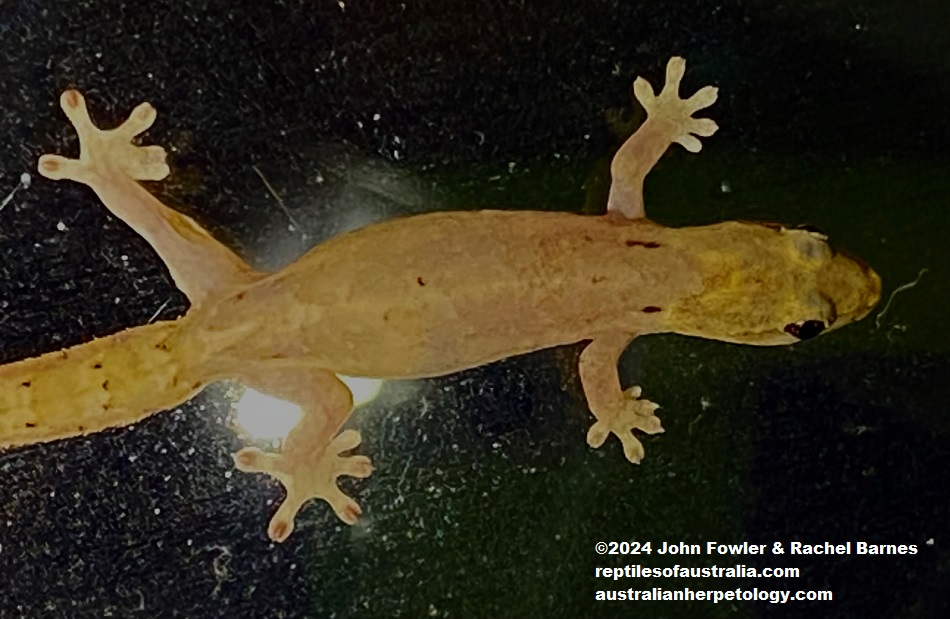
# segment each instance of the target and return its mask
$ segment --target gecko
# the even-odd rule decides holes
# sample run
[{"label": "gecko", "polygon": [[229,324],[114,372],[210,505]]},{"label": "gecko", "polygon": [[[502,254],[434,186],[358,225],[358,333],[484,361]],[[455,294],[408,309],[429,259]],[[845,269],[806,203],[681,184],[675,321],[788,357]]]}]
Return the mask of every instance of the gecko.
[{"label": "gecko", "polygon": [[707,85],[685,99],[678,94],[686,60],[674,56],[666,65],[665,82],[659,95],[642,76],[633,81],[633,92],[648,117],[614,154],[605,215],[495,210],[429,213],[384,221],[333,237],[274,273],[254,269],[187,216],[164,205],[139,183],[164,179],[170,172],[164,148],[134,141],[157,120],[154,106],[142,102],[118,127],[103,131],[92,122],[82,95],[74,89],[63,92],[59,104],[80,138],[78,159],[47,153],[38,159],[39,174],[51,180],[70,180],[89,186],[107,208],[150,243],[191,305],[178,319],[155,322],[0,367],[0,449],[62,439],[128,425],[187,401],[212,382],[229,379],[300,406],[303,416],[274,452],[246,446],[232,456],[239,471],[272,475],[286,491],[266,530],[273,541],[286,541],[303,505],[322,498],[344,523],[355,524],[363,510],[336,485],[340,475],[364,479],[374,470],[369,457],[351,453],[362,441],[358,429],[341,429],[354,409],[352,395],[338,375],[390,379],[435,377],[554,346],[585,343],[577,364],[582,389],[594,421],[585,439],[593,449],[602,446],[611,434],[619,439],[626,459],[639,464],[645,449],[635,433],[662,433],[656,403],[643,398],[640,386],[622,387],[617,360],[633,339],[647,334],[673,333],[747,345],[787,345],[824,334],[865,317],[880,299],[881,279],[865,262],[831,246],[822,233],[770,223],[727,221],[710,225],[671,228],[647,219],[642,198],[645,176],[674,142],[695,153],[718,128],[714,120],[692,116],[715,103],[719,90]]}]

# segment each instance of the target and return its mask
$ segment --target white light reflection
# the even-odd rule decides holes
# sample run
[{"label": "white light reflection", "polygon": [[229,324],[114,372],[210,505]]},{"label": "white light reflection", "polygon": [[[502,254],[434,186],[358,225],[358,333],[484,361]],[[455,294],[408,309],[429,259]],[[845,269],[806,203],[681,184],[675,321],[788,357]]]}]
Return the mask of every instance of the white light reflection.
[{"label": "white light reflection", "polygon": [[375,399],[378,395],[383,383],[380,379],[353,377],[339,375],[338,377],[350,390],[353,396],[354,407],[367,403]]},{"label": "white light reflection", "polygon": [[[299,405],[262,393],[251,388],[245,388],[244,393],[234,405],[236,422],[244,432],[259,440],[283,439],[298,422],[303,414]],[[340,375],[340,379],[353,393],[354,407],[371,401],[376,398],[382,386],[383,380],[351,377]]]},{"label": "white light reflection", "polygon": [[236,423],[246,432],[256,439],[268,440],[284,438],[300,419],[303,411],[299,405],[264,394],[251,388],[245,388],[243,395],[235,404]]}]

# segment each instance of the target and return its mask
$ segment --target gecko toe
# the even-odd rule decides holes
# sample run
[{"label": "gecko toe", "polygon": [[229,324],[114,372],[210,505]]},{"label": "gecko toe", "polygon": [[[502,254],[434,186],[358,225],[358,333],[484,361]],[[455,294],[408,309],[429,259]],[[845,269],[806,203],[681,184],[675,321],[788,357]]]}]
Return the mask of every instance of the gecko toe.
[{"label": "gecko toe", "polygon": [[170,169],[166,161],[166,152],[164,148],[156,145],[142,146],[136,146],[131,143],[125,143],[120,147],[124,154],[120,157],[116,157],[116,162],[121,170],[127,175],[137,180],[146,181],[160,181],[169,175]]},{"label": "gecko toe", "polygon": [[639,464],[642,460],[645,454],[645,451],[641,442],[630,432],[621,434],[619,436],[622,443],[624,454],[627,460],[635,464]]},{"label": "gecko toe", "polygon": [[705,86],[688,98],[685,102],[685,107],[689,115],[697,111],[708,107],[714,104],[718,97],[718,88],[711,86]]},{"label": "gecko toe", "polygon": [[719,127],[717,123],[711,119],[705,118],[700,118],[698,119],[691,119],[687,126],[687,131],[701,137],[708,137],[716,133]]},{"label": "gecko toe", "polygon": [[72,110],[84,105],[84,98],[78,90],[72,89],[68,89],[61,94],[60,101],[61,107],[64,109]]},{"label": "gecko toe", "polygon": [[659,418],[655,415],[651,413],[649,414],[638,414],[632,421],[632,427],[641,431],[647,434],[658,434],[664,432]]},{"label": "gecko toe", "polygon": [[88,139],[91,134],[97,131],[89,115],[84,97],[79,91],[70,89],[63,92],[60,98],[60,106],[63,111],[77,132],[81,144]]},{"label": "gecko toe", "polygon": [[362,514],[362,511],[357,502],[335,487],[325,498],[337,516],[345,523],[349,525],[355,525]]},{"label": "gecko toe", "polygon": [[358,430],[350,429],[342,432],[332,440],[327,449],[328,452],[338,454],[352,449],[358,446],[362,440],[361,434]]},{"label": "gecko toe", "polygon": [[335,510],[338,516],[346,523],[350,525],[355,525],[362,514],[362,510],[356,502],[350,499],[347,504],[340,509]]},{"label": "gecko toe", "polygon": [[165,164],[167,153],[164,147],[157,145],[150,145],[146,146],[140,147],[139,151],[142,155],[141,157],[143,164],[153,165],[160,164]]},{"label": "gecko toe", "polygon": [[696,153],[700,152],[702,148],[702,144],[698,138],[689,134],[683,134],[674,138],[675,142],[680,144],[688,151],[692,153]]},{"label": "gecko toe", "polygon": [[592,448],[598,448],[603,445],[610,433],[610,430],[606,424],[600,421],[596,421],[587,432],[587,444]]},{"label": "gecko toe", "polygon": [[138,135],[150,128],[157,118],[157,112],[153,106],[147,102],[143,102],[136,107],[125,121],[115,130],[121,133],[128,139]]},{"label": "gecko toe", "polygon": [[634,82],[633,87],[633,91],[636,98],[649,114],[654,109],[656,101],[656,96],[652,86],[647,80],[641,77],[637,77]]},{"label": "gecko toe", "polygon": [[668,62],[666,69],[666,84],[663,90],[668,90],[673,92],[677,92],[680,83],[685,73],[686,60],[682,57],[674,56]]},{"label": "gecko toe", "polygon": [[75,179],[82,174],[82,167],[78,161],[57,155],[44,155],[39,158],[37,168],[39,173],[43,176],[52,180]]},{"label": "gecko toe", "polygon": [[60,98],[60,107],[69,119],[75,125],[90,125],[91,122],[83,95],[78,90],[70,89],[63,92]]},{"label": "gecko toe", "polygon": [[337,474],[358,478],[366,478],[370,476],[374,469],[370,459],[365,456],[352,456],[352,457],[341,459]]},{"label": "gecko toe", "polygon": [[251,447],[246,447],[231,455],[236,467],[243,472],[264,472],[264,468],[261,464],[268,454],[257,448]]},{"label": "gecko toe", "polygon": [[275,517],[271,522],[268,528],[268,536],[273,542],[281,543],[288,539],[294,528],[293,522],[294,521]]}]

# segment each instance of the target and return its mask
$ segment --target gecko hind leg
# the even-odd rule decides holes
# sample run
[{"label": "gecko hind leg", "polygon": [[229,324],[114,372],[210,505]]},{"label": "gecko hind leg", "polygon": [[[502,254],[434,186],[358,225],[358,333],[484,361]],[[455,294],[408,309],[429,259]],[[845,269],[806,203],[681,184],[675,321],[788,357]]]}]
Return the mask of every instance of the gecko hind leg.
[{"label": "gecko hind leg", "polygon": [[363,513],[358,504],[338,487],[337,480],[340,476],[365,478],[371,475],[373,467],[369,458],[361,455],[343,456],[342,452],[354,449],[361,441],[361,434],[355,430],[346,430],[333,439],[317,458],[313,453],[308,462],[292,455],[268,453],[253,447],[245,448],[234,454],[235,467],[242,471],[250,473],[264,473],[278,480],[285,488],[286,496],[273,516],[268,527],[268,537],[277,542],[284,542],[293,531],[295,516],[309,499],[321,499],[327,502],[342,521],[353,526]]},{"label": "gecko hind leg", "polygon": [[165,149],[160,146],[138,146],[131,140],[152,126],[157,113],[150,103],[139,104],[122,124],[111,130],[98,129],[90,118],[83,96],[77,90],[68,90],[60,97],[60,105],[77,132],[80,144],[80,156],[75,159],[49,154],[40,157],[37,168],[42,175],[53,180],[71,180],[85,184],[92,188],[106,207],[143,237],[159,255],[167,267],[178,288],[196,305],[208,298],[248,285],[264,277],[233,252],[215,239],[191,218],[166,206],[148,192],[138,181],[154,181],[164,179],[169,173]]},{"label": "gecko hind leg", "polygon": [[374,471],[370,459],[360,455],[341,455],[361,444],[361,434],[355,430],[347,430],[333,437],[352,412],[352,396],[349,390],[332,372],[306,368],[290,369],[264,370],[241,378],[242,382],[276,397],[296,402],[307,402],[301,419],[288,435],[279,453],[269,453],[253,447],[245,448],[234,454],[235,467],[244,472],[267,474],[280,482],[286,490],[286,496],[273,516],[268,527],[268,536],[277,543],[286,540],[293,531],[295,516],[309,499],[321,499],[327,502],[341,520],[348,524],[355,524],[362,512],[358,504],[337,486],[339,476],[366,478]]}]

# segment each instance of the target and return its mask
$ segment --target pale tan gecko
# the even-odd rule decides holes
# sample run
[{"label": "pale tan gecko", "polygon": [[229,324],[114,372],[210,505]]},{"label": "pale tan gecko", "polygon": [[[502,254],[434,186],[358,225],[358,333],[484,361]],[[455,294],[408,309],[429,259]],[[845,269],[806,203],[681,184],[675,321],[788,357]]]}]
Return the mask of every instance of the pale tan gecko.
[{"label": "pale tan gecko", "polygon": [[144,102],[116,130],[100,130],[91,123],[82,95],[70,89],[61,96],[62,108],[78,133],[81,150],[78,160],[44,154],[38,168],[46,178],[75,180],[92,188],[107,207],[150,242],[192,304],[181,319],[137,327],[81,345],[0,367],[0,446],[7,447],[82,435],[129,424],[184,402],[213,380],[230,379],[300,405],[305,413],[276,454],[247,447],[234,455],[237,468],[270,474],[284,485],[287,494],[267,529],[276,542],[290,536],[297,511],[311,498],[325,499],[343,521],[354,524],[362,510],[335,483],[339,476],[367,477],[373,469],[367,456],[342,456],[361,442],[358,430],[338,431],[352,412],[352,396],[336,374],[393,379],[442,375],[531,351],[591,339],[580,357],[579,374],[594,421],[586,440],[598,448],[611,433],[619,437],[628,461],[639,462],[645,451],[633,431],[662,432],[654,403],[641,399],[639,386],[623,390],[617,372],[618,357],[636,335],[669,332],[754,345],[790,344],[863,318],[878,301],[881,281],[866,265],[830,248],[821,234],[769,224],[738,222],[676,229],[660,226],[645,218],[642,199],[643,178],[674,141],[695,153],[702,146],[695,135],[710,136],[718,129],[714,121],[691,116],[716,101],[717,89],[706,86],[685,101],[677,95],[686,62],[674,57],[667,66],[665,88],[656,96],[648,82],[638,77],[632,89],[649,116],[615,155],[606,217],[563,213],[493,211],[433,213],[383,222],[330,239],[274,274],[258,273],[187,217],[164,206],[136,181],[163,179],[169,172],[161,146],[135,146],[131,140],[155,122],[155,108]]}]

